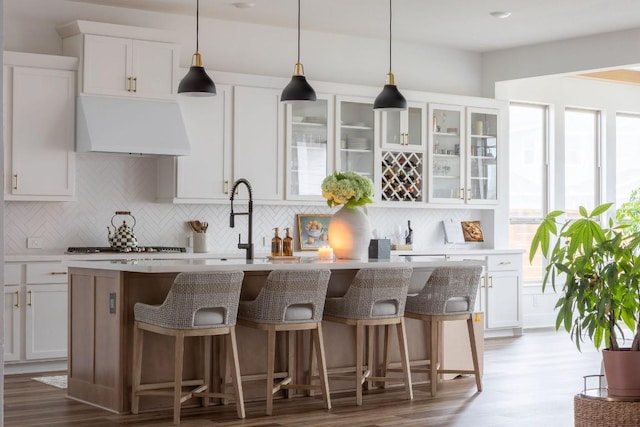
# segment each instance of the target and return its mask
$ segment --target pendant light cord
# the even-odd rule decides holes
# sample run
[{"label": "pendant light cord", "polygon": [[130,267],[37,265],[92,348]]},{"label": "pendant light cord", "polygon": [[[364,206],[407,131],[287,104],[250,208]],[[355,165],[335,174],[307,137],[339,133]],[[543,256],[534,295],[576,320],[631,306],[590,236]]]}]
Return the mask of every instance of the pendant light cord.
[{"label": "pendant light cord", "polygon": [[196,0],[197,5],[196,16],[196,52],[199,52],[199,0]]},{"label": "pendant light cord", "polygon": [[300,60],[300,26],[301,14],[300,10],[301,0],[298,0],[298,11],[297,32],[297,61],[299,64]]},{"label": "pendant light cord", "polygon": [[392,0],[389,0],[389,73],[393,72],[392,71]]}]

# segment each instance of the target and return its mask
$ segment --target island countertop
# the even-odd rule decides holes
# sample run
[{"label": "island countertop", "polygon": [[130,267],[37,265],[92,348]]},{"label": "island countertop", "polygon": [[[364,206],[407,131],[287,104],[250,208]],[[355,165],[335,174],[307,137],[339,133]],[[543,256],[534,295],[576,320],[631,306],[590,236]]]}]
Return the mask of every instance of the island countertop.
[{"label": "island countertop", "polygon": [[332,270],[358,269],[377,266],[399,266],[408,265],[416,268],[423,267],[432,267],[447,263],[445,256],[393,256],[389,259],[349,260],[338,260],[328,261],[320,260],[316,257],[296,257],[290,260],[272,260],[265,257],[249,260],[238,258],[207,258],[185,259],[132,259],[110,260],[74,260],[64,261],[64,265],[71,268],[80,268],[115,271],[143,273],[198,272],[205,271],[227,271],[231,270],[252,271],[264,271],[268,270],[328,268]]}]

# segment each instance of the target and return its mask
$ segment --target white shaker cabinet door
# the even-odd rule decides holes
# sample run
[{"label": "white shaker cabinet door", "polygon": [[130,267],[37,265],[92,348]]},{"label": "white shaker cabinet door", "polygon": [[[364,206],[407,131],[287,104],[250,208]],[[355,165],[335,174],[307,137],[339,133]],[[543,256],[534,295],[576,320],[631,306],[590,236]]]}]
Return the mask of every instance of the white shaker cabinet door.
[{"label": "white shaker cabinet door", "polygon": [[20,289],[20,285],[4,285],[4,362],[21,360],[20,348],[22,332],[22,326],[20,312],[21,312]]},{"label": "white shaker cabinet door", "polygon": [[43,284],[39,285],[26,285],[26,298],[25,347],[27,360],[56,358],[67,357],[67,319],[68,315],[67,284]]},{"label": "white shaker cabinet door", "polygon": [[74,114],[75,110],[75,72],[71,71],[15,66],[13,70],[11,90],[11,106],[7,108],[12,116],[7,143],[11,164],[5,200],[17,200],[29,198],[29,200],[44,200],[48,197],[72,197],[75,192]]},{"label": "white shaker cabinet door", "polygon": [[234,178],[246,178],[252,185],[255,200],[282,200],[284,189],[283,179],[284,147],[283,128],[284,107],[280,102],[279,97],[280,91],[275,89],[235,86],[234,91],[234,154],[233,158]]},{"label": "white shaker cabinet door", "polygon": [[82,91],[86,93],[112,95],[129,95],[131,89],[129,80],[132,76],[131,66],[132,56],[132,40],[123,38],[111,37],[96,35],[86,35],[84,40],[83,87]]}]

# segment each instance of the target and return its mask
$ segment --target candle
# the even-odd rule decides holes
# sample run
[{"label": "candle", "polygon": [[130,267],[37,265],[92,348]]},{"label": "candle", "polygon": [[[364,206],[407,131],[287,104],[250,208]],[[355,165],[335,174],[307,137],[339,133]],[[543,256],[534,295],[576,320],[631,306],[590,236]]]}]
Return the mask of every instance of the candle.
[{"label": "candle", "polygon": [[333,260],[333,248],[329,246],[323,246],[318,248],[318,256],[319,260]]}]

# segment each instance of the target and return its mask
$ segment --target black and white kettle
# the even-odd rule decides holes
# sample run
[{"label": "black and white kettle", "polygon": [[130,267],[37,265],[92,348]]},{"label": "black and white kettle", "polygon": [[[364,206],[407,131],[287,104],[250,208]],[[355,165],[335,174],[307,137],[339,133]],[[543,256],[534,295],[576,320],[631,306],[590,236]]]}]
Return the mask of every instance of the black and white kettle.
[{"label": "black and white kettle", "polygon": [[[108,240],[111,247],[120,249],[125,248],[133,248],[139,246],[133,230],[136,224],[136,220],[130,211],[116,211],[111,220],[111,223],[113,227],[113,233],[109,226],[107,226],[108,234]],[[133,223],[130,227],[124,219],[118,228],[114,223],[114,218],[121,215],[130,216],[133,221]]]}]

